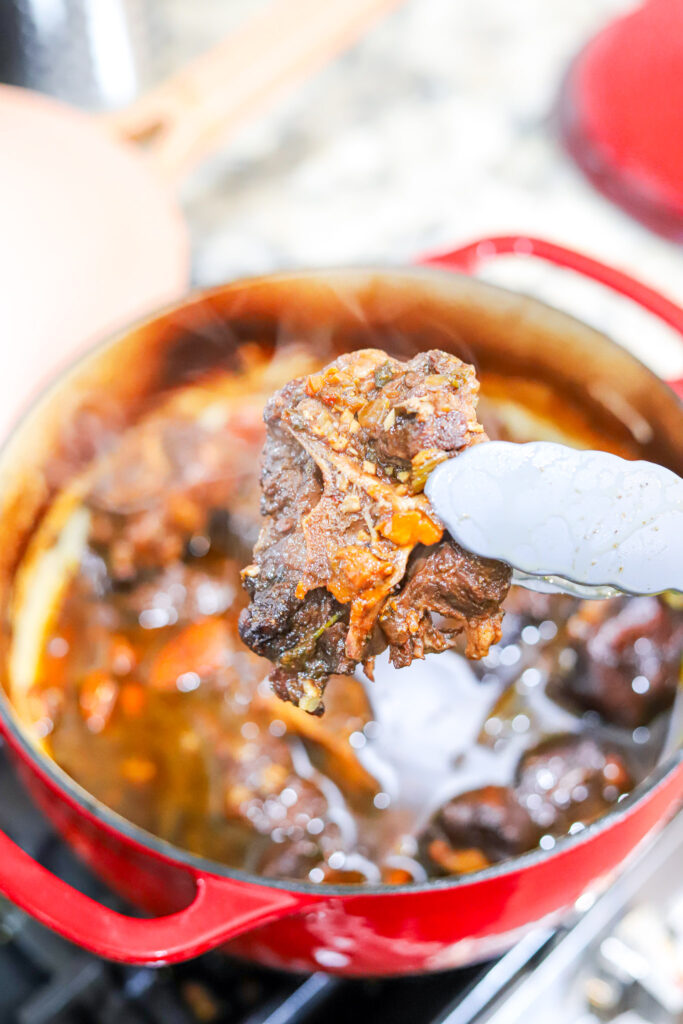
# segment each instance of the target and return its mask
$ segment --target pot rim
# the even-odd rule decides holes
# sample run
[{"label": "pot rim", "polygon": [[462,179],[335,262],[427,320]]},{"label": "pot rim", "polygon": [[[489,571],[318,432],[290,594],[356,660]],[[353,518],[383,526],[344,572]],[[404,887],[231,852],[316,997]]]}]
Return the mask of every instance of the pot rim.
[{"label": "pot rim", "polygon": [[[94,797],[32,741],[18,718],[6,691],[0,685],[0,730],[29,765],[72,805],[126,840],[150,851],[158,858],[192,869],[196,875],[210,874],[238,882],[319,897],[376,897],[448,890],[486,882],[533,867],[542,861],[550,860],[592,840],[626,817],[650,794],[683,767],[683,748],[679,748],[655,768],[608,812],[578,832],[557,837],[551,850],[535,849],[472,873],[393,885],[386,883],[369,883],[337,885],[265,877],[226,865],[183,849],[135,824]],[[393,274],[415,277],[465,280],[493,293],[519,297],[599,335],[611,346],[627,354],[661,387],[667,383],[623,346],[584,321],[533,296],[450,270],[427,266],[398,266],[381,265],[343,266],[288,270],[240,278],[203,289],[195,289],[181,299],[163,306],[105,337],[69,359],[41,385],[14,419],[0,444],[0,465],[10,443],[54,388],[81,364],[136,330],[190,304],[234,288],[266,282],[334,275]]]}]

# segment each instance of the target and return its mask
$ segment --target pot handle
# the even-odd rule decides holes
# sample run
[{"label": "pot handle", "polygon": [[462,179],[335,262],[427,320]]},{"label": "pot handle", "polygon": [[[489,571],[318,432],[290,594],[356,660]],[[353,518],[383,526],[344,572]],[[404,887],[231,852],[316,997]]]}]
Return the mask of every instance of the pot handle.
[{"label": "pot handle", "polygon": [[[434,266],[470,274],[486,261],[501,255],[533,256],[554,264],[574,271],[607,287],[633,301],[667,323],[683,337],[683,309],[675,303],[626,273],[585,255],[555,243],[529,236],[507,235],[482,238],[451,251],[422,257],[418,261],[421,265]],[[683,378],[667,382],[683,398]]]},{"label": "pot handle", "polygon": [[148,919],[130,917],[110,909],[78,891],[43,867],[0,831],[1,893],[44,925],[96,955],[131,964],[160,964],[186,960],[214,948],[250,929],[301,909],[308,900],[305,896],[264,885],[257,885],[211,875],[195,874],[195,897],[185,909],[166,916]]}]

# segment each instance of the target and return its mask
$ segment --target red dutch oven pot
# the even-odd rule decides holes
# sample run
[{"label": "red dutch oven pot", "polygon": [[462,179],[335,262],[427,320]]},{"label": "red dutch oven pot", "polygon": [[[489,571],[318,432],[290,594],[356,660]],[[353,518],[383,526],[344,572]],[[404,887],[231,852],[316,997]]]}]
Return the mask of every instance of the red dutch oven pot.
[{"label": "red dutch oven pot", "polygon": [[[437,970],[482,959],[510,945],[532,925],[561,916],[587,889],[606,883],[634,849],[672,815],[683,797],[683,758],[680,751],[602,819],[578,834],[560,839],[552,851],[536,851],[472,875],[403,886],[337,887],[264,880],[184,852],[128,823],[84,792],[33,744],[5,693],[0,698],[0,726],[34,798],[74,849],[118,892],[151,917],[127,917],[91,900],[49,872],[0,833],[0,892],[38,920],[93,953],[128,963],[158,964],[182,960],[227,943],[229,951],[281,968],[361,975],[389,975]],[[234,284],[194,297],[96,351],[53,387],[17,429],[0,459],[2,543],[0,547],[0,605],[3,610],[2,658],[6,654],[11,625],[7,609],[13,574],[29,537],[51,497],[47,467],[65,423],[78,424],[83,410],[124,409],[132,420],[142,399],[200,373],[211,361],[229,360],[229,350],[244,337],[261,337],[286,310],[289,328],[300,332],[343,323],[342,347],[368,343],[368,329],[399,328],[420,346],[448,347],[500,372],[551,377],[566,395],[581,393],[594,415],[618,431],[627,429],[614,418],[614,395],[638,413],[640,451],[683,473],[683,407],[671,389],[605,336],[536,300],[497,288],[467,276],[481,260],[502,252],[539,256],[597,279],[658,315],[683,335],[683,309],[621,273],[559,247],[528,238],[486,239],[453,253],[429,258],[420,269],[384,272],[355,270],[286,275]]]}]

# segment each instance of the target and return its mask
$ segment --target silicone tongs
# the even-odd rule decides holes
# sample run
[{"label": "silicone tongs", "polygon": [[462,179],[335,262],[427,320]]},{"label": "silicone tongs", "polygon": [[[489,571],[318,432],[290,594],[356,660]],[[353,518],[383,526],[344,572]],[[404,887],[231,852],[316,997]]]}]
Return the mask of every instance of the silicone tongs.
[{"label": "silicone tongs", "polygon": [[670,590],[683,592],[683,479],[662,466],[644,461],[629,461],[601,451],[582,451],[551,442],[514,443],[495,441],[476,445],[434,469],[424,490],[439,517],[458,544],[479,555],[504,561],[513,568],[513,582],[529,589],[597,599],[623,594],[652,594]]}]

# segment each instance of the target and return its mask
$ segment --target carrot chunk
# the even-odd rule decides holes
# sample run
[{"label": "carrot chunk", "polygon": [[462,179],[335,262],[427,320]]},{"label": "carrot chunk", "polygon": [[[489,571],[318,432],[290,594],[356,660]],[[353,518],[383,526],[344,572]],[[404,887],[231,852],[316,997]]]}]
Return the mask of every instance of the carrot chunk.
[{"label": "carrot chunk", "polygon": [[410,511],[394,513],[391,518],[379,525],[378,529],[383,536],[398,546],[413,546],[419,542],[427,546],[437,543],[443,537],[443,529],[425,513],[419,510],[410,510]]},{"label": "carrot chunk", "polygon": [[178,680],[189,673],[194,673],[201,679],[216,671],[224,665],[229,639],[227,627],[223,620],[216,618],[205,618],[192,623],[177,634],[157,653],[150,668],[149,679],[150,686],[154,689],[162,691],[174,691],[183,687],[178,685]]}]

